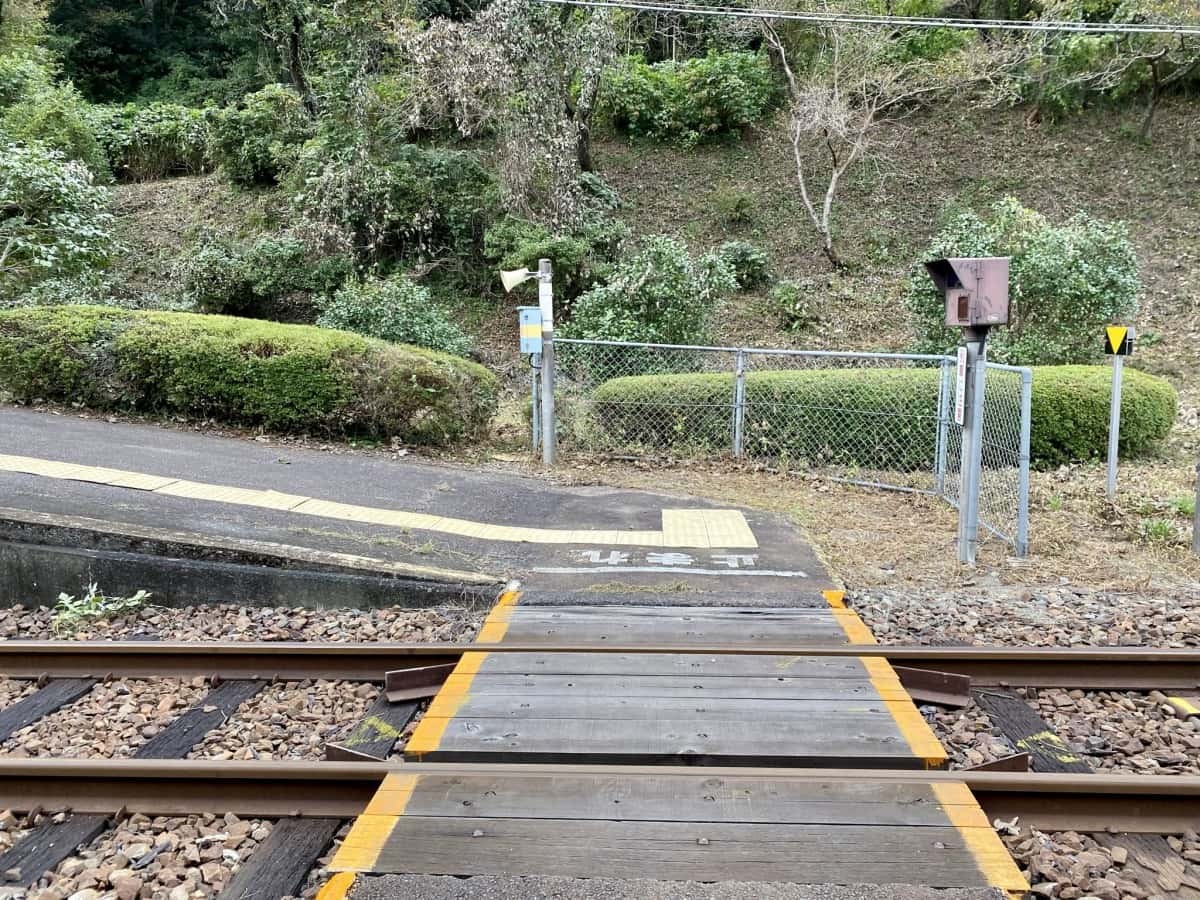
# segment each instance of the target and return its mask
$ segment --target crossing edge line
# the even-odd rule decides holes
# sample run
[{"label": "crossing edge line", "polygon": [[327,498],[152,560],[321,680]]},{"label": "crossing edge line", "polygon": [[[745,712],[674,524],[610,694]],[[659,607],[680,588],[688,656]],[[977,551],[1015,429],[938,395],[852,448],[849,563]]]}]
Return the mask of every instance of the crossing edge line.
[{"label": "crossing edge line", "polygon": [[984,815],[973,795],[963,782],[931,783],[934,795],[950,823],[958,832],[977,867],[988,884],[1006,892],[1015,900],[1023,896],[1031,889],[1004,844]]},{"label": "crossing edge line", "polygon": [[[923,760],[926,768],[943,768],[948,760],[948,754],[903,687],[887,659],[868,657],[858,659],[866,670],[871,682],[914,755]],[[858,614],[845,605],[845,590],[822,590],[822,595],[833,611],[835,620],[839,623],[851,645],[877,645],[877,640]]]}]

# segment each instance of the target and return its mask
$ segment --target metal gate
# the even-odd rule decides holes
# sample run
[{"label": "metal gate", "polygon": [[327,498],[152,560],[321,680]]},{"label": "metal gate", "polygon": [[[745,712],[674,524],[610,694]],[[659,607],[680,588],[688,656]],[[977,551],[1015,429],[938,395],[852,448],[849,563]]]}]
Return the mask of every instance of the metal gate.
[{"label": "metal gate", "polygon": [[[956,359],[952,356],[648,344],[554,339],[555,431],[560,451],[638,456],[765,458],[784,466],[818,471],[832,479],[870,487],[936,495],[957,507],[964,493],[962,428],[955,420]],[[1027,553],[1031,369],[986,363],[983,393],[975,397],[974,415],[981,424],[980,470],[965,480],[970,491],[972,476],[978,485],[978,525],[1008,543],[1019,557]],[[536,418],[538,378],[533,379]]]}]

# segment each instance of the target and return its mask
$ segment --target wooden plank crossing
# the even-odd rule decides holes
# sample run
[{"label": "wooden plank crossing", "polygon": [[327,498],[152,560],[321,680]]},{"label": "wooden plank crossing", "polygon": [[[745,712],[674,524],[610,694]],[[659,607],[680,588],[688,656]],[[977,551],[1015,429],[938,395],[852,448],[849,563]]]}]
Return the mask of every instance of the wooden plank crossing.
[{"label": "wooden plank crossing", "polygon": [[548,653],[494,654],[466,653],[431,705],[405,749],[406,758],[428,762],[449,761],[624,763],[681,761],[706,765],[881,766],[921,768],[944,765],[945,753],[884,661],[852,658],[777,657],[736,654],[691,659],[689,654],[624,654]]},{"label": "wooden plank crossing", "polygon": [[[567,763],[862,767],[863,782],[824,781],[781,772],[778,777],[656,775],[651,772],[596,774],[454,775],[392,773],[355,824],[333,860],[333,872],[443,876],[546,876],[700,882],[745,881],[805,884],[908,884],[950,888],[998,887],[1015,895],[1028,887],[974,798],[961,783],[923,783],[918,770],[945,765],[946,755],[886,660],[868,657],[815,657],[738,653],[487,653],[488,645],[502,642],[729,646],[760,643],[869,644],[875,640],[859,616],[830,597],[828,607],[766,608],[601,605],[521,607],[513,590],[495,605],[477,637],[478,651],[463,654],[405,747],[405,758],[427,762]],[[870,783],[870,767],[913,768],[913,782]]]},{"label": "wooden plank crossing", "polygon": [[642,607],[581,606],[573,607],[525,607],[513,605],[495,609],[488,619],[493,628],[481,632],[480,643],[498,642],[488,632],[502,630],[502,640],[527,643],[557,643],[565,639],[582,643],[650,643],[679,645],[779,643],[808,643],[812,645],[844,645],[847,641],[842,622],[848,611],[825,608],[752,608],[664,606]]},{"label": "wooden plank crossing", "polygon": [[745,880],[804,883],[915,883],[939,887],[997,886],[1014,891],[1025,888],[1019,872],[967,789],[960,784],[891,783],[885,786],[791,778],[625,775],[611,777],[555,775],[513,777],[416,775],[400,773],[391,774],[343,843],[331,866],[334,871],[444,875],[547,875],[697,881]]}]

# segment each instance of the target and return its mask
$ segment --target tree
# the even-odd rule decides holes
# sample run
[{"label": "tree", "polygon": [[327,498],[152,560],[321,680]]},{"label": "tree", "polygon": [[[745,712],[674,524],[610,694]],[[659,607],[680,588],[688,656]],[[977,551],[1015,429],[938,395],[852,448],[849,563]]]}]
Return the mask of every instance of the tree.
[{"label": "tree", "polygon": [[399,108],[405,128],[431,128],[450,121],[464,137],[494,129],[500,140],[499,169],[507,203],[518,215],[550,224],[557,232],[577,227],[583,210],[579,174],[595,169],[591,153],[591,129],[604,70],[616,56],[616,36],[610,11],[551,7],[526,0],[496,0],[468,22],[435,21],[425,30],[402,24],[397,35],[401,55],[409,65],[405,82],[409,92]]},{"label": "tree", "polygon": [[978,46],[966,45],[914,49],[905,43],[910,33],[871,27],[832,25],[821,28],[815,46],[807,33],[797,40],[784,33],[778,20],[762,20],[763,35],[785,76],[789,101],[788,134],[801,201],[821,241],[821,249],[834,269],[844,269],[847,265],[835,247],[833,219],[837,194],[847,174],[878,150],[880,127],[938,93],[949,94],[965,85]]},{"label": "tree", "polygon": [[307,72],[308,58],[306,36],[309,20],[313,12],[306,0],[214,0],[214,8],[222,19],[227,21],[238,15],[251,17],[266,45],[275,49],[292,84],[310,115],[316,115],[316,103]]},{"label": "tree", "polygon": [[[1146,103],[1139,131],[1144,140],[1150,137],[1154,118],[1163,97],[1173,89],[1200,75],[1200,36],[1164,33],[1117,33],[1075,36],[1057,42],[1059,70],[1052,75],[1062,82],[1059,88],[1081,88],[1086,91],[1119,97],[1144,94]],[[1112,13],[1112,21],[1148,24],[1182,24],[1200,25],[1200,6],[1193,0],[1122,0]],[[1064,0],[1050,8],[1051,12],[1079,17],[1078,0]]]}]

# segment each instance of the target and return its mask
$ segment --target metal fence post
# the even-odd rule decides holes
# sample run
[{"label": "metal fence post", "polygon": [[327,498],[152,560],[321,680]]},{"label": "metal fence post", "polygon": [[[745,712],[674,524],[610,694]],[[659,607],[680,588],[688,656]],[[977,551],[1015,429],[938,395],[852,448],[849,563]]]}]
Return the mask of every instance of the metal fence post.
[{"label": "metal fence post", "polygon": [[938,398],[934,471],[935,477],[935,493],[940,497],[945,497],[945,485],[949,437],[951,384],[950,377],[954,369],[953,361],[946,359],[941,362],[939,393]]},{"label": "metal fence post", "polygon": [[1031,452],[1030,447],[1032,391],[1033,371],[1026,369],[1021,372],[1020,437],[1018,464],[1018,493],[1017,526],[1014,549],[1016,557],[1024,557],[1028,555],[1029,505]]},{"label": "metal fence post", "polygon": [[962,431],[961,484],[959,503],[959,537],[958,557],[960,562],[972,564],[976,561],[979,518],[979,498],[982,462],[983,405],[986,373],[985,337],[968,328],[966,341],[967,357],[967,393]]},{"label": "metal fence post", "polygon": [[532,451],[536,453],[540,446],[541,429],[540,420],[540,395],[539,388],[541,360],[541,354],[532,354],[531,359],[531,406],[532,410],[531,421],[531,429],[532,433],[531,444]]},{"label": "metal fence post", "polygon": [[738,349],[735,359],[735,380],[733,422],[733,454],[735,458],[741,458],[744,453],[745,386],[745,376],[746,354],[744,349]]}]

